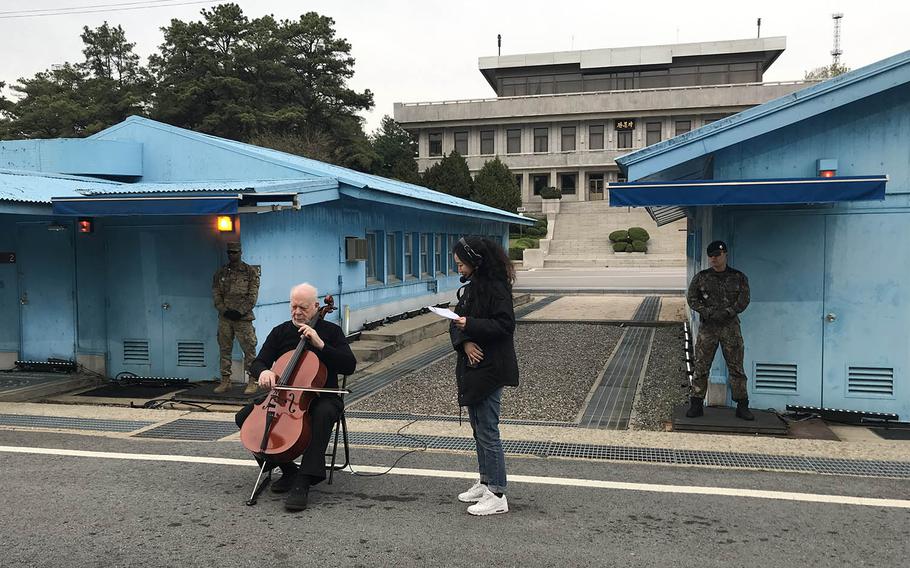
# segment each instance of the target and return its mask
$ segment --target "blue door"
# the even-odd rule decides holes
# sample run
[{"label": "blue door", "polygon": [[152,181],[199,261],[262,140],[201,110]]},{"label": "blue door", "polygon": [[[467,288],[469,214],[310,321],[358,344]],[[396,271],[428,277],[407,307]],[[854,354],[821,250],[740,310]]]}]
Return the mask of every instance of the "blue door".
[{"label": "blue door", "polygon": [[910,297],[907,280],[910,269],[910,213],[832,215],[827,217],[824,329],[823,407],[854,410],[898,413],[902,420],[910,419],[910,390],[906,373],[910,370],[910,353],[907,343],[910,332]]},{"label": "blue door", "polygon": [[20,309],[20,359],[45,361],[49,358],[73,360],[75,353],[75,313],[73,228],[71,224],[25,223],[17,225],[17,264],[19,281]]},{"label": "blue door", "polygon": [[756,408],[774,408],[784,411],[786,404],[820,405],[822,398],[822,367],[824,275],[825,217],[820,215],[763,215],[759,213],[745,214],[734,217],[734,236],[731,254],[731,265],[744,272],[749,279],[751,291],[751,304],[741,316],[745,345],[744,367],[749,380],[750,403]]},{"label": "blue door", "polygon": [[160,227],[115,227],[110,229],[107,250],[108,280],[117,283],[109,292],[108,311],[109,350],[112,373],[127,371],[142,375],[182,377],[194,380],[211,379],[218,376],[217,320],[211,296],[211,280],[219,261],[215,238],[206,225],[180,225]]}]

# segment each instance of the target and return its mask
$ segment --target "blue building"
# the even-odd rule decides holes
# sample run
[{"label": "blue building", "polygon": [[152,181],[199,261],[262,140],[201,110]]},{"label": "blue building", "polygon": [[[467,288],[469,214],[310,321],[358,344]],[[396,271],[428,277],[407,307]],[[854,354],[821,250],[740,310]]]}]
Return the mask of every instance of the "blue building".
[{"label": "blue building", "polygon": [[[212,275],[225,260],[224,242],[241,240],[245,262],[261,267],[261,285],[255,323],[261,343],[270,328],[288,318],[288,288],[308,280],[323,294],[334,294],[339,310],[332,316],[348,331],[356,331],[365,322],[451,299],[459,281],[449,250],[460,235],[475,234],[506,240],[509,223],[533,224],[529,219],[420,187],[353,171],[297,156],[193,132],[135,116],[87,139],[0,141],[0,368],[10,368],[17,359],[45,360],[50,357],[72,360],[112,376],[124,370],[142,375],[188,377],[195,380],[218,377],[217,318],[211,297]],[[226,217],[231,228],[219,231],[218,217]]]},{"label": "blue building", "polygon": [[[899,414],[902,420],[910,419],[910,218],[910,52],[905,52],[618,159],[630,182],[610,186],[611,206],[646,206],[658,223],[688,217],[688,276],[708,266],[704,254],[705,244],[718,238],[730,244],[730,264],[749,276],[753,301],[741,318],[746,347],[745,363],[752,407],[782,409],[788,404]],[[722,384],[726,371],[719,353],[711,371],[710,402],[729,401]]]}]

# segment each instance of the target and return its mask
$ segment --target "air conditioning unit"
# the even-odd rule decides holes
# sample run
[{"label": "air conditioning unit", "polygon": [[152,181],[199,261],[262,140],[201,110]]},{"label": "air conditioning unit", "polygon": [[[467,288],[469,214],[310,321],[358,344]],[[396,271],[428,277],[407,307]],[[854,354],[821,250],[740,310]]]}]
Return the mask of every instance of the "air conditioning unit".
[{"label": "air conditioning unit", "polygon": [[356,261],[365,261],[368,257],[368,250],[367,241],[365,238],[351,237],[345,237],[345,260],[349,262]]}]

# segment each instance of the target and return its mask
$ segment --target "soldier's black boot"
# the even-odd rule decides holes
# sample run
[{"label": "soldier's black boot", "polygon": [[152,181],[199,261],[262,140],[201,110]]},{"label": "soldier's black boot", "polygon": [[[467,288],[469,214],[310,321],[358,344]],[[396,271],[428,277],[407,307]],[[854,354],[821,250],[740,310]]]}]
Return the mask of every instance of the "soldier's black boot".
[{"label": "soldier's black boot", "polygon": [[298,472],[294,484],[285,501],[285,510],[294,512],[306,509],[308,500],[308,494],[310,486],[310,476],[303,473]]},{"label": "soldier's black boot", "polygon": [[690,406],[686,414],[687,417],[692,418],[696,417],[703,416],[704,412],[703,408],[704,402],[704,398],[694,397],[690,397]]},{"label": "soldier's black boot", "polygon": [[744,420],[751,421],[755,419],[754,415],[750,411],[748,407],[749,401],[746,399],[741,401],[737,401],[737,408],[735,413],[737,417]]}]

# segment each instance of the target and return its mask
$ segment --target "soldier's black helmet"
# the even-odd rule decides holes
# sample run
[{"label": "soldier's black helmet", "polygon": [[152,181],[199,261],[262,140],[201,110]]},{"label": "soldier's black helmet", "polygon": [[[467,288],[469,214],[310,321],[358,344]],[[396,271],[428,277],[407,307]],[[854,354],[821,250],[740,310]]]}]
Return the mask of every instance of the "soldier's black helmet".
[{"label": "soldier's black helmet", "polygon": [[239,242],[234,241],[232,242],[228,242],[226,246],[227,251],[230,252],[240,252],[241,250],[241,246]]},{"label": "soldier's black helmet", "polygon": [[725,242],[717,240],[710,243],[707,247],[706,251],[708,256],[714,256],[720,254],[720,252],[727,252],[728,248]]}]

